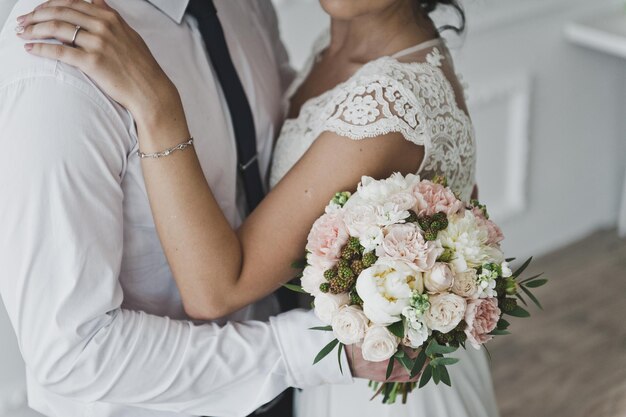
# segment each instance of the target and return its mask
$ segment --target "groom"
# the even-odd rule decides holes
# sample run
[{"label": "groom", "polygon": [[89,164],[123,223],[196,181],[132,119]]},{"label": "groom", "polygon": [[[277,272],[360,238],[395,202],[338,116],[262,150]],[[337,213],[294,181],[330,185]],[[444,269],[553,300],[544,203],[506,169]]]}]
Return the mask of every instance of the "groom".
[{"label": "groom", "polygon": [[[296,311],[272,317],[278,307],[271,297],[231,315],[229,323],[191,323],[187,318],[153,224],[138,157],[135,124],[127,111],[103,93],[90,79],[73,67],[28,55],[14,32],[16,17],[31,11],[41,0],[19,0],[0,35],[0,216],[3,226],[0,235],[0,291],[26,363],[29,405],[47,416],[179,416],[186,415],[243,416],[270,401],[289,386],[308,387],[326,383],[349,383],[352,375],[340,373],[336,361],[327,358],[312,367],[312,358],[332,337],[326,333],[307,330],[319,324],[310,313]],[[251,199],[248,174],[241,175],[239,165],[254,166],[264,178],[269,165],[272,146],[285,110],[281,95],[291,78],[286,53],[279,39],[276,18],[269,0],[222,0],[215,4],[238,78],[228,81],[242,84],[248,104],[233,105],[224,81],[224,62],[213,62],[211,38],[203,37],[202,22],[187,13],[188,0],[113,0],[109,2],[140,34],[180,92],[203,170],[219,203],[233,227],[238,226]],[[238,125],[243,105],[251,107],[257,152],[250,164],[237,158]],[[357,378],[384,379],[384,366],[373,367],[357,355],[341,359]]]}]

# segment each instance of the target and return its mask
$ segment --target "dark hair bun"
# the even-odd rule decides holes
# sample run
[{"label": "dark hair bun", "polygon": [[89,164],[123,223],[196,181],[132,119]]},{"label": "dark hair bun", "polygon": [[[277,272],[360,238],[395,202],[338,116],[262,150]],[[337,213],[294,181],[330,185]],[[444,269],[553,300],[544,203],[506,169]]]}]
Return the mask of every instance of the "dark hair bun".
[{"label": "dark hair bun", "polygon": [[439,31],[452,30],[459,34],[465,30],[466,22],[465,12],[457,0],[417,0],[418,5],[422,8],[425,12],[430,13],[437,9],[440,6],[446,6],[450,7],[456,11],[459,16],[460,20],[459,26],[450,25],[446,25],[439,28]]}]

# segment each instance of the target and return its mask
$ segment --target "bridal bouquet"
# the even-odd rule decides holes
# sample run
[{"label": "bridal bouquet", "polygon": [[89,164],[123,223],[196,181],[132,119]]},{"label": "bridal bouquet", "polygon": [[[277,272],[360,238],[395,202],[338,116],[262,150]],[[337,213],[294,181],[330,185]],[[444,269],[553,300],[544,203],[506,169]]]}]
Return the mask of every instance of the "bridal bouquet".
[{"label": "bridal bouquet", "polygon": [[321,350],[315,359],[315,364],[337,347],[340,354],[345,345],[358,345],[365,360],[377,362],[389,360],[387,379],[397,363],[405,368],[412,378],[420,377],[418,383],[369,383],[378,394],[383,394],[383,403],[393,403],[399,395],[406,402],[407,394],[417,386],[421,387],[430,381],[452,385],[447,368],[460,360],[447,355],[468,344],[477,349],[497,335],[508,334],[509,323],[502,316],[528,317],[530,313],[518,304],[518,300],[526,304],[523,294],[541,307],[530,289],[547,283],[537,275],[520,282],[519,276],[532,259],[524,263],[518,271],[512,272],[500,246],[503,236],[498,226],[490,220],[485,207],[474,201],[466,206],[446,185],[445,179],[422,180],[417,176],[395,174],[384,181],[363,177],[356,193],[338,192],[313,227],[308,237],[306,264],[301,276],[301,286],[289,287],[313,295],[315,315],[327,325],[313,330],[333,331],[335,339]]}]

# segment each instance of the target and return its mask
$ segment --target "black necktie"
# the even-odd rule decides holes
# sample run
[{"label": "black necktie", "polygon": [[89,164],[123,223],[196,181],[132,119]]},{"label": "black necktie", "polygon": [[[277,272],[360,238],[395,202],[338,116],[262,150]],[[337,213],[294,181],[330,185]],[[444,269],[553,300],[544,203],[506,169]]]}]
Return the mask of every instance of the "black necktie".
[{"label": "black necktie", "polygon": [[[248,207],[251,212],[259,203],[264,195],[257,156],[256,143],[256,133],[251,109],[227,47],[222,26],[218,18],[216,9],[212,0],[190,0],[186,11],[197,19],[199,30],[203,38],[208,54],[221,86],[230,112],[233,129],[236,137],[239,166],[243,182]],[[263,417],[291,417],[293,412],[293,389],[289,389],[281,396],[276,399],[268,410],[253,414]],[[282,311],[296,308],[298,303],[296,295],[282,287],[277,292]]]},{"label": "black necktie", "polygon": [[239,165],[249,211],[253,210],[260,202],[264,195],[258,160],[256,145],[256,134],[253,117],[249,103],[242,85],[229,53],[222,27],[212,0],[190,0],[187,11],[197,19],[199,30],[203,38],[206,48],[224,94],[230,113],[232,125],[236,139]]}]

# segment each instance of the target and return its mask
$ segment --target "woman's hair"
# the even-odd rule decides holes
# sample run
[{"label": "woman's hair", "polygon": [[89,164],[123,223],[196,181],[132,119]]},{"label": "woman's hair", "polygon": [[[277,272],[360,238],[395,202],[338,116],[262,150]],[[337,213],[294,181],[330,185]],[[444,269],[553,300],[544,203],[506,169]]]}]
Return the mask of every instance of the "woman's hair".
[{"label": "woman's hair", "polygon": [[464,10],[460,5],[458,0],[416,0],[419,7],[428,14],[436,10],[440,6],[447,6],[453,9],[459,16],[459,21],[460,21],[458,26],[450,25],[445,25],[438,28],[440,32],[447,30],[452,30],[458,34],[460,34],[465,30],[466,22],[466,18]]}]

